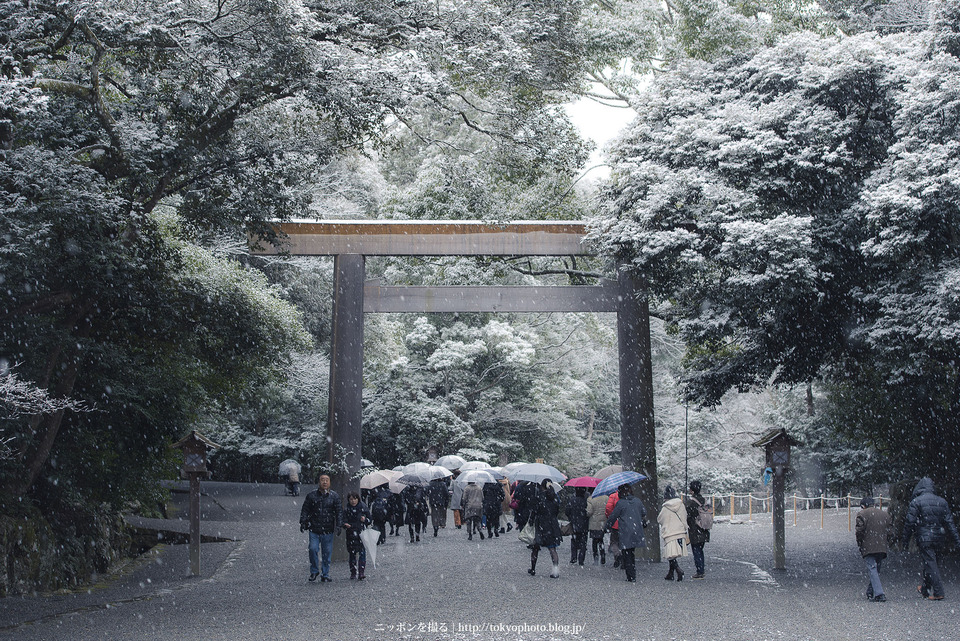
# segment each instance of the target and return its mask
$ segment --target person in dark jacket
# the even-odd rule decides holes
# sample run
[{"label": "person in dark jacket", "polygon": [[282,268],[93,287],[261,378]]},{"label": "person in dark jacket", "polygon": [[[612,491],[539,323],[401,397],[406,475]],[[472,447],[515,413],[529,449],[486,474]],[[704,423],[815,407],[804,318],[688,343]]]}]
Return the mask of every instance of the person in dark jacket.
[{"label": "person in dark jacket", "polygon": [[446,479],[432,479],[428,488],[428,492],[430,507],[431,520],[435,537],[438,536],[439,529],[445,528],[447,508],[450,502],[450,494],[448,490]]},{"label": "person in dark jacket", "polygon": [[535,484],[529,481],[519,481],[513,493],[513,497],[517,504],[515,511],[515,523],[518,531],[523,529],[529,518],[536,501],[537,487]]},{"label": "person in dark jacket", "polygon": [[618,499],[606,521],[605,530],[611,530],[616,522],[618,524],[621,565],[625,570],[627,582],[636,582],[636,572],[634,551],[638,547],[646,547],[644,532],[646,525],[646,513],[645,508],[641,500],[632,494],[632,488],[628,483],[618,487],[617,495]]},{"label": "person in dark jacket", "polygon": [[419,542],[421,531],[425,533],[426,531],[429,513],[428,503],[425,488],[417,486],[408,486],[401,493],[404,501],[406,512],[406,518],[410,539],[410,543]]},{"label": "person in dark jacket", "polygon": [[500,529],[500,519],[503,510],[502,504],[505,497],[505,493],[499,482],[495,483],[486,483],[483,487],[483,511],[488,537],[499,537]]},{"label": "person in dark jacket", "polygon": [[365,504],[360,500],[360,496],[354,492],[347,494],[347,506],[343,507],[342,520],[346,535],[346,545],[349,556],[349,565],[351,573],[350,579],[364,580],[365,576],[366,552],[359,534],[371,521],[371,516]]},{"label": "person in dark jacket", "polygon": [[583,567],[587,548],[587,538],[589,530],[589,517],[587,511],[587,504],[586,489],[581,486],[575,489],[575,494],[569,498],[566,507],[566,515],[571,525],[572,534],[571,539],[571,550],[570,563],[578,563]]},{"label": "person in dark jacket", "polygon": [[386,485],[382,485],[372,491],[371,514],[374,528],[380,531],[380,535],[377,545],[379,545],[385,542],[386,538],[387,523],[390,513],[390,509],[389,505],[392,494]]},{"label": "person in dark jacket", "polygon": [[395,493],[391,492],[391,496],[388,502],[389,520],[390,530],[389,535],[401,536],[401,532],[400,528],[404,524],[405,518],[405,508],[403,498],[400,493]]},{"label": "person in dark jacket", "polygon": [[861,509],[856,518],[855,536],[860,552],[868,571],[870,579],[866,593],[868,600],[880,602],[886,601],[879,574],[882,562],[887,555],[888,545],[887,540],[891,522],[889,514],[874,506],[874,501],[872,497],[865,497],[860,501]]},{"label": "person in dark jacket", "polygon": [[690,540],[690,545],[695,564],[696,572],[693,579],[704,579],[705,571],[704,547],[705,543],[710,541],[710,530],[704,529],[700,527],[697,520],[700,510],[707,504],[701,493],[702,485],[699,480],[690,481],[689,488],[690,492],[686,502],[687,522]]},{"label": "person in dark jacket", "polygon": [[543,546],[549,550],[552,562],[551,578],[559,578],[559,555],[557,549],[562,541],[562,536],[558,518],[559,512],[559,502],[555,491],[550,481],[544,478],[539,487],[535,486],[532,505],[529,518],[534,520],[536,532],[534,542],[531,546],[531,566],[528,572],[531,576],[535,574],[539,551]]},{"label": "person in dark jacket", "polygon": [[[300,517],[300,531],[310,531],[308,552],[310,564],[310,572],[309,581],[314,582],[320,575],[322,582],[332,581],[329,572],[334,536],[339,535],[342,524],[341,501],[339,495],[330,489],[330,477],[324,473],[318,479],[318,489],[310,492],[306,497],[302,506]],[[322,564],[319,558],[322,554]]]},{"label": "person in dark jacket", "polygon": [[960,538],[949,507],[945,499],[936,495],[933,481],[929,477],[925,477],[916,484],[908,509],[901,539],[901,548],[906,549],[911,536],[915,536],[923,565],[922,574],[923,582],[918,588],[919,595],[932,600],[941,600],[945,597],[939,570],[939,565],[946,534],[948,533],[956,546],[960,549]]}]

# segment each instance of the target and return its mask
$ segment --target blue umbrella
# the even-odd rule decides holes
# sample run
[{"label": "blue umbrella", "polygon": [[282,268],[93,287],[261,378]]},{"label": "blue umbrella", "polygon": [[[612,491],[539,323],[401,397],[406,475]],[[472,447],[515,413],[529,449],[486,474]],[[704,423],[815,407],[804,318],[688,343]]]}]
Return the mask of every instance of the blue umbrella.
[{"label": "blue umbrella", "polygon": [[646,476],[634,471],[623,471],[611,475],[601,481],[592,494],[592,498],[602,495],[609,495],[615,492],[620,485],[626,484],[631,485],[647,478]]}]

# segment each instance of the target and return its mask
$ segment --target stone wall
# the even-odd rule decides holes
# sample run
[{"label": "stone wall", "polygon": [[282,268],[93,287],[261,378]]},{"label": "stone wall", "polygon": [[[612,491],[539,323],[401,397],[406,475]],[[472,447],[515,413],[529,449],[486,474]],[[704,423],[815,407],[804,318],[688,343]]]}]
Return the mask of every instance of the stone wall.
[{"label": "stone wall", "polygon": [[0,551],[3,561],[3,570],[0,574],[0,597],[72,588],[92,582],[119,560],[128,556],[131,544],[131,538],[121,516],[104,507],[97,509],[66,509],[49,518],[35,508],[22,508],[11,514],[0,515]]}]

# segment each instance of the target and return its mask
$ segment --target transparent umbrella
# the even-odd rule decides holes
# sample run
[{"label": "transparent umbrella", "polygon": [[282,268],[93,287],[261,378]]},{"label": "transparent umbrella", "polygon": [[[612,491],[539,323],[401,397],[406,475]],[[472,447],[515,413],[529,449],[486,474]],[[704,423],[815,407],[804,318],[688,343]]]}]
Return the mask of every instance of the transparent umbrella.
[{"label": "transparent umbrella", "polygon": [[445,467],[450,470],[458,470],[466,461],[465,459],[457,455],[445,455],[436,461],[436,465]]}]

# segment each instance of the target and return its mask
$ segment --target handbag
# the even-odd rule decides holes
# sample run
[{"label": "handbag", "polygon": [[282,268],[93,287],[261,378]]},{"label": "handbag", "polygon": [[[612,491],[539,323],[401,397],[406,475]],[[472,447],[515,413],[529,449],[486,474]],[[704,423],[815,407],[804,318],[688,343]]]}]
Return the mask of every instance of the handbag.
[{"label": "handbag", "polygon": [[519,532],[518,537],[521,542],[529,545],[533,544],[536,536],[536,527],[533,520],[529,520]]}]

